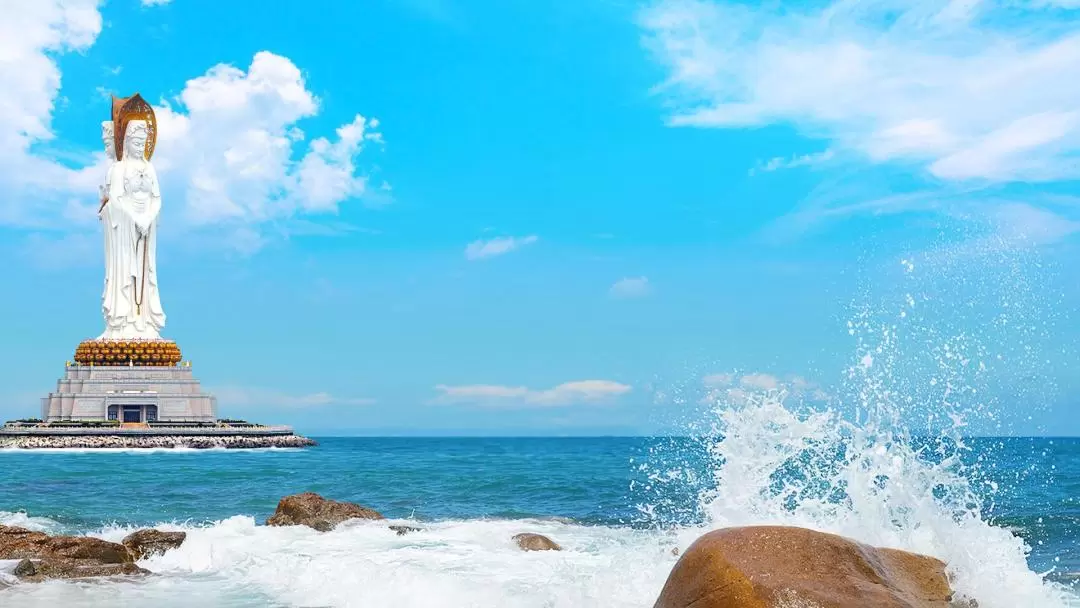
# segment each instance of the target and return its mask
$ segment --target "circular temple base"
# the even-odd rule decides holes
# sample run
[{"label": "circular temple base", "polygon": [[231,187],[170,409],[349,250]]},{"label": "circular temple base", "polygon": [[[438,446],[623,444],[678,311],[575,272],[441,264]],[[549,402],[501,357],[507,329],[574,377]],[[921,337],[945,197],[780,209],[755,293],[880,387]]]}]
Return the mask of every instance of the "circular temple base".
[{"label": "circular temple base", "polygon": [[74,359],[79,365],[118,366],[136,365],[141,366],[174,366],[182,361],[181,351],[175,342],[168,340],[106,340],[86,340],[79,344],[76,350]]}]

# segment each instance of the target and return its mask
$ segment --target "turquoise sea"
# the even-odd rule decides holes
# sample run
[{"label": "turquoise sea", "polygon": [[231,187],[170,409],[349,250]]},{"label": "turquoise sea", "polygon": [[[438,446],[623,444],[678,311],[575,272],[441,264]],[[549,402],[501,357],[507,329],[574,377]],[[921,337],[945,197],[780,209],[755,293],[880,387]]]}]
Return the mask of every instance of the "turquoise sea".
[{"label": "turquoise sea", "polygon": [[[15,586],[0,593],[0,606],[21,606],[650,606],[675,560],[670,548],[684,548],[707,528],[748,523],[791,523],[844,533],[872,543],[938,554],[956,568],[959,587],[972,590],[982,606],[1066,606],[1080,571],[1080,439],[973,439],[963,454],[967,482],[959,482],[916,449],[892,452],[893,489],[887,481],[859,489],[853,481],[866,462],[848,468],[845,456],[828,465],[780,446],[772,452],[758,448],[743,422],[729,421],[725,438],[321,438],[319,447],[307,450],[54,452],[0,451],[0,523],[57,532],[91,534],[115,540],[141,526],[188,530],[189,539],[181,549],[143,564],[158,574],[144,580],[121,582],[60,582]],[[322,534],[305,528],[267,528],[260,525],[283,495],[307,491],[371,506],[390,518],[414,522],[425,530],[399,538],[382,524],[360,523]],[[567,548],[561,553],[527,554],[514,548],[509,537],[524,530],[545,533]],[[946,495],[955,483],[968,486],[980,499],[975,513],[957,513]],[[743,412],[783,423],[785,409],[765,402]],[[755,462],[733,462],[742,447],[753,447]],[[786,465],[774,468],[769,458],[787,454]]]}]

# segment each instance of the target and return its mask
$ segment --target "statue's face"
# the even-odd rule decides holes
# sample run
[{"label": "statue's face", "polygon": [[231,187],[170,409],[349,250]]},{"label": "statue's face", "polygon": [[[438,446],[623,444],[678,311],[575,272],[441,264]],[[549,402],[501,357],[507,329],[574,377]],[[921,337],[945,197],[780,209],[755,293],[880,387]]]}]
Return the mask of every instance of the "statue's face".
[{"label": "statue's face", "polygon": [[147,135],[146,126],[144,121],[132,121],[128,126],[127,134],[125,136],[125,154],[137,156],[139,158],[144,158]]},{"label": "statue's face", "polygon": [[114,144],[115,146],[113,123],[110,121],[106,121],[102,123],[102,140],[106,153],[113,157]]}]

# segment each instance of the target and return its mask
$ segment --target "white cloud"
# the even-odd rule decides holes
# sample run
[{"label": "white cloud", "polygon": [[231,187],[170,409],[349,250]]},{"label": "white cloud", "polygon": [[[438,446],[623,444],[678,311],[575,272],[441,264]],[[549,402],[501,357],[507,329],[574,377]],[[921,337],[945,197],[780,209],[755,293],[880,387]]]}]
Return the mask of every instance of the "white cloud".
[{"label": "white cloud", "polygon": [[230,407],[256,406],[298,408],[336,405],[345,406],[359,406],[375,404],[375,400],[366,398],[342,398],[326,392],[321,392],[299,395],[294,395],[272,390],[258,388],[234,386],[230,387],[222,387],[209,391],[218,398],[219,406],[225,416]]},{"label": "white cloud", "polygon": [[[673,125],[729,128],[792,123],[806,135],[831,141],[831,147],[854,152],[874,162],[893,161],[916,163],[938,179],[961,181],[1053,180],[1080,176],[1080,86],[1074,68],[1080,61],[1080,34],[1057,12],[1005,0],[835,1],[812,8],[766,3],[761,7],[726,1],[662,0],[640,16],[651,51],[669,70],[669,79],[659,88],[673,104]],[[1072,6],[1073,0],[1055,0],[1057,6]]]},{"label": "white cloud", "polygon": [[706,390],[702,402],[711,404],[720,401],[739,403],[746,401],[750,396],[771,391],[784,391],[790,394],[818,401],[827,400],[829,395],[816,384],[801,376],[795,375],[782,378],[771,374],[759,372],[742,374],[734,372],[727,372],[707,375],[701,380]]},{"label": "white cloud", "polygon": [[[301,70],[286,57],[259,51],[246,70],[221,64],[188,81],[175,99],[158,101],[159,137],[154,160],[162,183],[164,210],[175,230],[206,228],[228,236],[215,241],[234,244],[232,236],[255,235],[244,243],[262,242],[264,227],[303,215],[335,213],[340,203],[353,199],[375,202],[387,200],[388,184],[371,189],[356,160],[368,144],[383,142],[376,121],[357,114],[330,137],[308,137],[295,124],[318,113],[319,101],[307,88]],[[86,51],[92,45],[103,26],[97,0],[42,0],[38,2],[17,2],[5,7],[0,26],[0,83],[5,92],[0,104],[0,186],[6,194],[0,201],[0,223],[22,227],[93,227],[97,188],[106,169],[102,152],[72,154],[55,137],[50,124],[59,101],[60,72],[54,59],[62,53]],[[98,123],[83,125],[97,136]],[[106,118],[109,105],[103,100],[100,113]],[[65,210],[66,217],[58,217],[56,209]]]},{"label": "white cloud", "polygon": [[[318,100],[307,89],[300,70],[289,59],[267,52],[258,52],[247,71],[223,64],[213,67],[204,75],[189,81],[179,96],[176,109],[169,104],[156,108],[161,130],[155,162],[162,180],[182,185],[188,221],[198,225],[221,223],[256,224],[306,213],[336,212],[339,203],[366,194],[367,179],[356,175],[355,160],[366,142],[382,142],[377,122],[359,115],[338,129],[334,140],[319,136],[303,147],[304,134],[295,125],[299,120],[317,114]],[[304,152],[297,162],[293,156],[297,146]]]},{"label": "white cloud", "polygon": [[631,386],[608,380],[585,380],[564,383],[549,389],[537,390],[519,386],[483,385],[435,386],[440,395],[434,399],[434,403],[449,404],[475,404],[492,406],[527,407],[554,407],[590,403],[604,403],[626,394],[633,390]]},{"label": "white cloud", "polygon": [[31,154],[31,145],[48,146],[55,137],[51,123],[60,88],[61,76],[55,57],[61,53],[85,51],[93,44],[101,30],[102,22],[97,0],[39,0],[32,2],[5,3],[0,21],[0,111],[0,187],[5,191],[0,200],[0,223],[43,225],[39,211],[67,205],[73,193],[84,187],[88,199],[95,196],[98,177],[104,166],[82,172],[71,169],[46,157]]},{"label": "white cloud", "polygon": [[538,241],[538,237],[533,235],[522,237],[498,237],[486,240],[477,240],[467,245],[465,249],[465,257],[469,260],[478,260],[503,255],[510,252]]},{"label": "white cloud", "polygon": [[785,169],[817,165],[824,163],[832,159],[836,154],[830,149],[816,153],[812,153],[788,157],[774,157],[764,162],[760,163],[749,171],[750,176],[760,172],[770,172]]},{"label": "white cloud", "polygon": [[647,276],[623,278],[617,281],[609,288],[609,294],[613,297],[622,299],[637,298],[643,297],[649,295],[652,289]]},{"label": "white cloud", "polygon": [[778,378],[769,374],[761,373],[755,373],[742,376],[740,379],[740,384],[745,387],[754,389],[765,390],[773,390],[779,388],[781,383]]},{"label": "white cloud", "polygon": [[703,383],[707,386],[713,387],[720,386],[728,386],[734,383],[737,377],[737,374],[728,372],[730,373],[721,373],[706,375],[703,379]]}]

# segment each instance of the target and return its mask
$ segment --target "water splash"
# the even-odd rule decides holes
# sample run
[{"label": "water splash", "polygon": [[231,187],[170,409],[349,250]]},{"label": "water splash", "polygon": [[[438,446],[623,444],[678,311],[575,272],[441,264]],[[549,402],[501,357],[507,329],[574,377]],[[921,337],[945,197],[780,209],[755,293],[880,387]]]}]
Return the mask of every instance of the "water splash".
[{"label": "water splash", "polygon": [[[972,458],[968,434],[1005,431],[1014,420],[1001,405],[1002,395],[1029,408],[1040,402],[1030,385],[1047,386],[1039,341],[1049,334],[1025,267],[1030,262],[995,249],[991,265],[968,249],[939,251],[917,263],[909,258],[901,261],[896,279],[873,301],[866,293],[847,327],[855,343],[853,361],[827,407],[810,408],[791,402],[785,390],[740,391],[737,399],[714,395],[711,430],[697,437],[713,479],[699,497],[707,528],[764,524],[800,526],[843,535],[871,544],[933,555],[946,562],[957,594],[974,599],[984,608],[1077,606],[1076,596],[1028,568],[1029,545],[1013,531],[991,524],[992,497],[999,488],[989,457]],[[652,472],[653,481],[662,486],[667,479],[663,465]]]},{"label": "water splash", "polygon": [[992,525],[982,518],[980,498],[965,475],[965,466],[957,454],[940,455],[878,425],[858,425],[844,420],[834,411],[800,415],[785,408],[782,392],[757,396],[740,405],[720,408],[718,430],[724,437],[709,449],[715,466],[715,486],[703,496],[711,527],[769,524],[800,526],[847,536],[876,546],[891,547],[932,555],[948,563],[957,593],[974,598],[986,608],[1034,605],[1049,607],[1068,605],[1070,595],[1027,568],[1028,545],[1011,531]]}]

